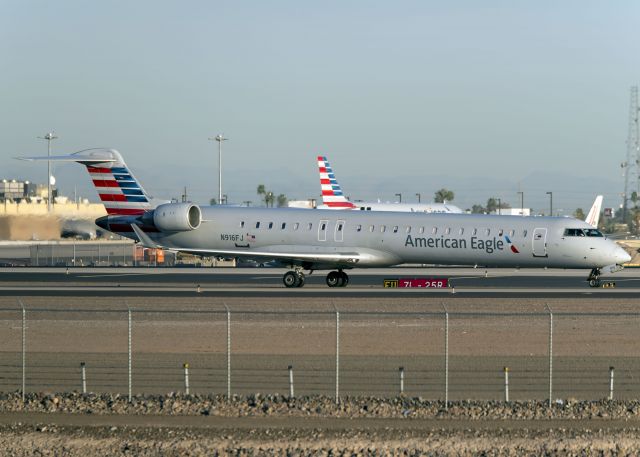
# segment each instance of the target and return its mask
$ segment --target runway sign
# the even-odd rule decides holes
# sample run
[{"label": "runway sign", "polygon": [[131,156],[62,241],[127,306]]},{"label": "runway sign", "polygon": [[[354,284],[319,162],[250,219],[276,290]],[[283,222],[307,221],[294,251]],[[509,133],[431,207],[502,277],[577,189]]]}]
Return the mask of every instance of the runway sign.
[{"label": "runway sign", "polygon": [[391,279],[384,279],[383,284],[385,288],[448,288],[448,278],[393,278]]}]

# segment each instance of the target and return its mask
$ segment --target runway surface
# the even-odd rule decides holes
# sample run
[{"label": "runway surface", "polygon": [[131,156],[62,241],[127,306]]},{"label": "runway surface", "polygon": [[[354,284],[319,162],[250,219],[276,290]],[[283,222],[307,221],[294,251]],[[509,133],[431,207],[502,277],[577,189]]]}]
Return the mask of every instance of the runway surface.
[{"label": "runway surface", "polygon": [[[197,294],[210,297],[259,297],[267,295],[277,297],[395,297],[404,295],[443,296],[455,293],[471,297],[573,297],[594,295],[600,297],[640,297],[640,269],[627,269],[609,276],[602,276],[603,281],[615,282],[615,288],[589,288],[586,282],[588,272],[581,270],[535,270],[451,268],[398,268],[350,271],[350,284],[344,288],[328,288],[325,283],[325,272],[316,272],[307,276],[304,288],[286,289],[282,284],[283,269],[258,268],[244,269],[168,269],[108,268],[102,269],[12,268],[0,270],[0,296],[77,296],[86,295],[120,297],[130,296],[145,297],[163,296],[188,297]],[[451,287],[442,289],[404,288],[383,288],[385,278],[447,278]]]}]

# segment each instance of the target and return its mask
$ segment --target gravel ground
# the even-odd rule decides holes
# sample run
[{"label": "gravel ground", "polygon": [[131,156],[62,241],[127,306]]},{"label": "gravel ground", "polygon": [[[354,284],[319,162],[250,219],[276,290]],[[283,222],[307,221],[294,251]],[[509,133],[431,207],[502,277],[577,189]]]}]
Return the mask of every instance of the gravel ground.
[{"label": "gravel ground", "polygon": [[[369,455],[636,455],[640,453],[640,401],[555,401],[551,408],[544,402],[490,402],[470,401],[452,402],[446,411],[443,403],[414,398],[385,399],[369,397],[347,397],[337,406],[333,398],[319,396],[290,399],[282,396],[258,394],[234,398],[228,403],[224,397],[174,394],[163,396],[135,396],[130,404],[125,396],[82,394],[28,394],[24,407],[19,393],[0,394],[0,416],[4,425],[0,425],[0,455],[22,456],[31,455],[107,456],[112,455],[218,455],[252,456],[273,455],[300,456]],[[181,426],[176,422],[151,427],[124,425],[118,419],[146,416],[157,418],[201,417],[202,426]],[[106,416],[110,425],[64,426],[65,417],[98,417]],[[40,423],[12,422],[6,418],[24,413],[38,415]],[[207,426],[205,416],[229,419],[229,428]],[[305,426],[305,419],[322,418],[334,426]],[[425,419],[433,419],[436,426],[423,426]],[[249,421],[250,427],[234,427],[238,422]],[[256,421],[263,421],[260,427],[250,426]]]}]

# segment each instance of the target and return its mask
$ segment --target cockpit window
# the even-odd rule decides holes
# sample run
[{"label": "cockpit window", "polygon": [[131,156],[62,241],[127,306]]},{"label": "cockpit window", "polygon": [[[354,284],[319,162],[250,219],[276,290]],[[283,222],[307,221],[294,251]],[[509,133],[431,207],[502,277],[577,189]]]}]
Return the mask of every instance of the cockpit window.
[{"label": "cockpit window", "polygon": [[603,237],[602,233],[598,229],[594,229],[566,228],[564,234],[564,236],[593,237]]}]

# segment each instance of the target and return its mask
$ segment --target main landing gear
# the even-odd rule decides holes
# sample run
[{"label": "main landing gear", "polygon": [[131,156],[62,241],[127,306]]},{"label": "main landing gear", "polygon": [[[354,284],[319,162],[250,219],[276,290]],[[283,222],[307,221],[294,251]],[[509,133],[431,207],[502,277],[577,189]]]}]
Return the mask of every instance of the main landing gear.
[{"label": "main landing gear", "polygon": [[305,277],[301,269],[297,269],[295,270],[286,272],[283,277],[283,282],[285,287],[289,288],[298,287],[303,287],[305,282]]},{"label": "main landing gear", "polygon": [[346,287],[349,282],[349,277],[344,271],[340,270],[338,271],[332,271],[328,274],[326,278],[326,282],[329,287]]},{"label": "main landing gear", "polygon": [[600,287],[600,281],[599,277],[601,273],[600,269],[596,268],[595,268],[593,269],[592,269],[587,280],[589,284],[589,286],[593,288],[598,287]]},{"label": "main landing gear", "polygon": [[[288,288],[303,287],[305,282],[305,277],[301,268],[286,272],[283,277],[283,284]],[[344,271],[340,270],[338,271],[331,271],[326,278],[326,282],[329,287],[346,287],[350,281],[348,276]]]}]

